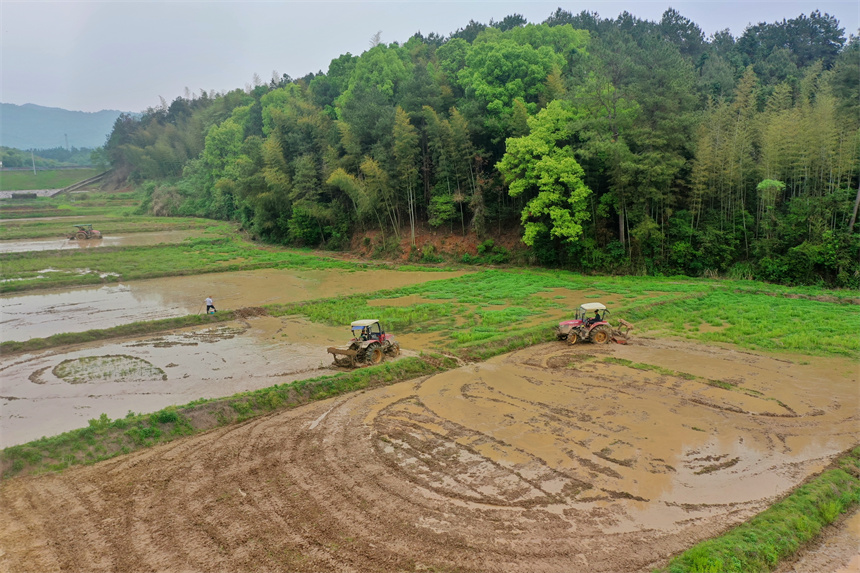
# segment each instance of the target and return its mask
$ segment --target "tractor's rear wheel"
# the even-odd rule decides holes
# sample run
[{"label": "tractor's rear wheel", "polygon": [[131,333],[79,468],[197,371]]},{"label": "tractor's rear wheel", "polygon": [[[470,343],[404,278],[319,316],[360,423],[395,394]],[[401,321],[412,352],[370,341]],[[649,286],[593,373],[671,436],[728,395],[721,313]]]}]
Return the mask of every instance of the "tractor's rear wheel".
[{"label": "tractor's rear wheel", "polygon": [[75,236],[76,239],[79,240],[83,240],[87,239],[87,237],[86,233],[82,232],[77,232]]},{"label": "tractor's rear wheel", "polygon": [[609,328],[605,326],[598,326],[591,331],[590,338],[592,342],[599,344],[609,343],[611,336],[610,337],[611,332]]},{"label": "tractor's rear wheel", "polygon": [[378,343],[373,343],[366,348],[365,355],[365,361],[367,365],[373,365],[380,364],[384,358],[383,351],[381,347]]},{"label": "tractor's rear wheel", "polygon": [[566,340],[568,344],[573,345],[577,343],[580,339],[578,333],[574,331],[572,331],[568,333]]}]

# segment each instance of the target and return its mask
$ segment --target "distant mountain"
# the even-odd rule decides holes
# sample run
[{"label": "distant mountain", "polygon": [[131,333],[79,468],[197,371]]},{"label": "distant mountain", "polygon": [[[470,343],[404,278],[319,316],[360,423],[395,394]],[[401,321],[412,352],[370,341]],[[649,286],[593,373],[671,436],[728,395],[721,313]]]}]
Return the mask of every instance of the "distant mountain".
[{"label": "distant mountain", "polygon": [[0,103],[0,146],[10,147],[24,150],[31,149],[50,149],[60,147],[95,148],[103,146],[117,118],[122,112],[114,110],[104,110],[97,112],[85,112],[46,107],[32,104],[21,105]]}]

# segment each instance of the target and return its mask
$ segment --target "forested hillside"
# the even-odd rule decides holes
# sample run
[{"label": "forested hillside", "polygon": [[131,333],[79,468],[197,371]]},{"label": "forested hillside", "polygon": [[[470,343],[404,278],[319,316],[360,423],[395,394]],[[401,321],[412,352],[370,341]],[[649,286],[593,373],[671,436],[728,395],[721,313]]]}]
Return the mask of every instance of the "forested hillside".
[{"label": "forested hillside", "polygon": [[327,72],[294,79],[285,76],[223,94],[188,94],[138,117],[120,116],[105,148],[114,167],[148,192],[147,208],[156,214],[202,216],[237,220],[262,239],[276,243],[345,249],[355,232],[380,231],[382,252],[412,242],[416,229],[433,228],[482,240],[518,231],[533,263],[582,271],[746,277],[785,283],[860,287],[860,240],[855,225],[860,169],[860,42],[847,38],[835,18],[819,13],[750,27],[737,39],[726,30],[706,39],[699,27],[670,8],[659,22],[642,21],[626,13],[609,20],[584,12],[575,16],[560,9],[540,25],[528,24],[517,14],[488,25],[472,22],[446,37],[417,34],[401,45],[376,43],[360,56],[345,54],[332,61]]}]

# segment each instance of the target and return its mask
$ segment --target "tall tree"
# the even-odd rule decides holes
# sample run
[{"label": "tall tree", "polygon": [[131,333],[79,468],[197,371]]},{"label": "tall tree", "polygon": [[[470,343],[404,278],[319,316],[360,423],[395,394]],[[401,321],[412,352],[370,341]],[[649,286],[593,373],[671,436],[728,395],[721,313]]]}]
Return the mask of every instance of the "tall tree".
[{"label": "tall tree", "polygon": [[417,202],[416,189],[418,182],[418,167],[417,163],[420,150],[418,133],[414,126],[410,123],[408,115],[402,108],[398,106],[395,113],[393,154],[396,164],[397,182],[406,195],[407,208],[410,226],[410,243],[415,246],[415,230],[417,214]]},{"label": "tall tree", "polygon": [[586,200],[591,191],[583,182],[584,172],[575,159],[573,150],[567,141],[570,136],[569,125],[576,115],[569,104],[556,99],[529,121],[530,133],[526,136],[508,139],[506,145],[507,151],[497,166],[508,184],[511,197],[526,196],[529,200],[522,212],[521,221],[524,227],[523,243],[533,246],[539,236],[544,234],[570,242],[576,241],[582,233],[582,223],[589,218]]}]

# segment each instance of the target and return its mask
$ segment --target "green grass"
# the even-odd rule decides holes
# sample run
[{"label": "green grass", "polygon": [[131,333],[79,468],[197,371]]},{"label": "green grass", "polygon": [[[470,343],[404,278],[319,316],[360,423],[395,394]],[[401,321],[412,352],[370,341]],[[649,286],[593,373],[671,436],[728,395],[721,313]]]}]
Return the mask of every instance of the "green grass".
[{"label": "green grass", "polygon": [[[541,318],[549,308],[561,309],[560,303],[534,295],[565,285],[553,276],[518,272],[484,270],[452,279],[433,281],[402,288],[322,300],[266,307],[274,316],[291,315],[302,315],[313,321],[333,325],[347,324],[358,317],[369,316],[379,319],[388,330],[395,333],[416,332],[438,332],[441,338],[440,350],[454,353],[457,349],[518,336],[524,331],[524,321]],[[429,301],[406,306],[369,304],[380,299],[417,296]],[[551,333],[551,323],[547,322],[539,328]],[[506,305],[504,309],[488,309],[484,307]]]},{"label": "green grass", "polygon": [[0,191],[46,190],[64,188],[78,182],[98,175],[101,171],[94,169],[79,169],[37,170],[35,174],[31,171],[0,171]]},{"label": "green grass", "polygon": [[[646,324],[650,333],[679,336],[706,342],[728,343],[751,349],[819,355],[830,355],[852,357],[860,357],[860,338],[856,334],[860,329],[860,306],[853,304],[838,304],[805,298],[793,298],[737,289],[731,283],[727,289],[718,290],[720,283],[715,282],[713,287],[695,296],[653,301],[638,301],[626,306],[627,320],[638,324]],[[850,293],[830,294],[819,291],[818,296],[844,301]],[[702,323],[721,329],[714,331],[701,331]]]},{"label": "green grass", "polygon": [[[636,324],[635,334],[683,337],[708,343],[725,343],[762,351],[860,358],[860,306],[765,294],[768,285],[757,285],[758,293],[743,292],[733,281],[641,279],[584,276],[568,273],[521,270],[482,270],[456,278],[428,282],[397,289],[266,307],[273,316],[302,315],[312,321],[340,327],[359,317],[378,317],[391,333],[436,333],[438,351],[472,353],[475,347],[530,334],[533,327],[551,333],[553,316],[574,314],[555,297],[536,296],[562,287],[576,291],[601,290],[608,295],[624,295],[620,302],[612,306],[612,318],[623,318]],[[28,279],[0,285],[0,291],[10,292],[41,286],[92,284],[110,281],[257,268],[362,270],[366,264],[320,257],[310,252],[264,249],[230,238],[211,239],[201,238],[179,244],[150,247],[107,248],[65,252],[51,260],[53,267],[69,273],[47,273],[44,279],[32,278],[49,263],[43,258],[27,252],[0,255],[4,276]],[[377,305],[373,301],[418,296],[423,302],[407,305]],[[135,334],[121,326],[92,334],[100,339]],[[119,273],[119,277],[102,279],[95,274],[73,275],[80,267]],[[67,336],[61,335],[29,343],[45,348],[66,343]],[[149,326],[130,326],[144,333],[171,329],[170,323],[158,321]],[[846,301],[847,294],[819,292],[821,296]],[[701,330],[703,323],[720,329],[715,331]],[[809,316],[827,316],[828,320],[808,320]],[[4,344],[0,348],[8,352],[18,351]]]},{"label": "green grass", "polygon": [[[756,350],[857,358],[860,354],[860,339],[855,334],[860,328],[860,306],[745,292],[733,281],[608,277],[587,277],[571,273],[522,270],[484,270],[457,278],[430,282],[394,290],[273,307],[269,310],[277,315],[300,314],[313,321],[333,325],[347,324],[359,316],[374,316],[393,332],[439,332],[441,340],[439,348],[450,352],[514,335],[536,323],[549,330],[552,325],[548,311],[568,311],[572,316],[574,309],[564,307],[557,299],[535,296],[559,288],[577,291],[598,289],[609,295],[624,295],[624,299],[612,307],[612,319],[623,318],[638,325],[634,333],[646,331],[651,335],[684,337],[705,342],[729,343]],[[371,306],[371,300],[416,296],[431,302],[407,306]],[[819,291],[819,295],[846,301],[851,294]],[[715,332],[700,331],[699,324],[709,324],[725,328]],[[829,320],[800,320],[800,317],[827,315]],[[765,293],[769,285],[759,284],[755,287]],[[499,310],[489,310],[487,306],[504,306]]]},{"label": "green grass", "polygon": [[793,491],[790,495],[747,522],[718,537],[699,543],[673,559],[660,573],[756,573],[772,571],[780,561],[791,555],[805,543],[814,538],[824,526],[830,524],[841,514],[860,502],[860,447],[856,447],[836,460],[834,469],[827,470]]},{"label": "green grass", "polygon": [[[35,234],[33,230],[28,231],[20,229],[33,223],[22,219],[54,217],[80,217],[90,219],[94,222],[100,221],[100,217],[130,217],[138,213],[141,196],[136,192],[110,192],[88,191],[84,193],[59,194],[52,197],[18,197],[0,200],[0,218],[17,220],[0,227],[0,237],[8,239],[21,237],[30,238],[44,235]],[[17,228],[17,235],[5,236],[7,228]]]}]

